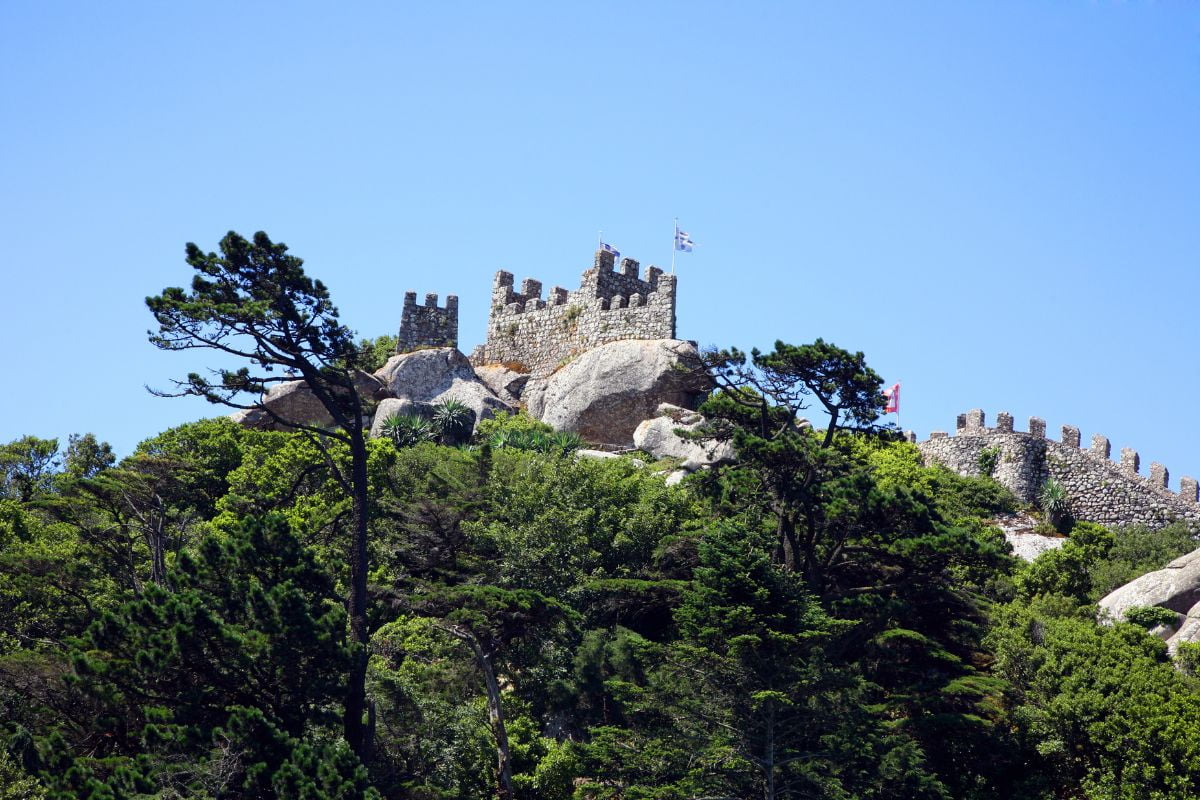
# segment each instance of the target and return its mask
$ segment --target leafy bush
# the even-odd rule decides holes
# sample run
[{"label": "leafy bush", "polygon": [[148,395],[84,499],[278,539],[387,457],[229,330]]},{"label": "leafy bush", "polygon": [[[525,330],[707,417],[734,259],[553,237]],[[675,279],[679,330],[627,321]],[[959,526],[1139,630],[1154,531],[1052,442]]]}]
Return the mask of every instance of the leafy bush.
[{"label": "leafy bush", "polygon": [[1127,609],[1124,615],[1125,621],[1148,630],[1160,625],[1171,626],[1178,622],[1179,615],[1175,612],[1159,606],[1140,606]]},{"label": "leafy bush", "polygon": [[999,460],[1000,452],[1000,447],[988,447],[982,449],[977,459],[977,464],[980,474],[989,477],[993,476]]},{"label": "leafy bush", "polygon": [[487,442],[497,433],[512,431],[539,431],[548,434],[554,432],[552,427],[530,416],[523,410],[516,413],[510,413],[498,410],[493,418],[480,420],[476,428],[476,438],[481,442]]},{"label": "leafy bush", "polygon": [[1183,642],[1178,645],[1175,655],[1175,662],[1180,671],[1187,675],[1194,677],[1200,676],[1200,643],[1192,642]]}]

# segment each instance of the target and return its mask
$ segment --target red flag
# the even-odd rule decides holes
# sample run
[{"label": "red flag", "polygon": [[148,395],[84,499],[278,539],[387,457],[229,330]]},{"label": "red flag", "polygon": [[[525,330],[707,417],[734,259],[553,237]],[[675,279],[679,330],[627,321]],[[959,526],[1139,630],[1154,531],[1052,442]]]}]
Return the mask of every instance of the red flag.
[{"label": "red flag", "polygon": [[883,394],[886,399],[885,413],[898,413],[900,400],[900,384],[896,383],[891,388],[884,390]]}]

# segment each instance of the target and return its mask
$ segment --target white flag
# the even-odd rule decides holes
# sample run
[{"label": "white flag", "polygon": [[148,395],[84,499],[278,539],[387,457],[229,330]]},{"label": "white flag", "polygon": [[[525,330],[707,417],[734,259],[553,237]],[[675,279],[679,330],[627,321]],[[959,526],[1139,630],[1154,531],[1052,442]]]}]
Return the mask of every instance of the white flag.
[{"label": "white flag", "polygon": [[676,225],[675,234],[675,249],[684,252],[692,252],[693,248],[693,243],[689,234],[681,230]]}]

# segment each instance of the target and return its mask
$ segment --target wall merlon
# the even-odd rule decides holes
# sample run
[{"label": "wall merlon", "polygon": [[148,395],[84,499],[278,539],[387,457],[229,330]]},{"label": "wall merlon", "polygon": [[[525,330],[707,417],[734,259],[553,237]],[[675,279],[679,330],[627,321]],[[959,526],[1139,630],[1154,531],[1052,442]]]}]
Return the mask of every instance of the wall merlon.
[{"label": "wall merlon", "polygon": [[1080,447],[1081,436],[1080,431],[1077,427],[1070,425],[1063,425],[1061,429],[1061,443],[1066,446],[1076,448]]},{"label": "wall merlon", "polygon": [[1196,479],[1189,476],[1183,476],[1180,480],[1180,496],[1186,501],[1194,503],[1200,502],[1200,483]]},{"label": "wall merlon", "polygon": [[623,276],[638,279],[639,275],[640,264],[637,260],[626,257],[620,261],[620,271]]},{"label": "wall merlon", "polygon": [[614,269],[615,257],[613,253],[599,249],[595,252],[594,263],[594,268],[601,272],[610,272]]},{"label": "wall merlon", "polygon": [[1028,421],[1028,431],[1030,435],[1039,438],[1045,438],[1046,424],[1045,420],[1037,417],[1030,417]]},{"label": "wall merlon", "polygon": [[514,274],[504,270],[498,270],[496,273],[493,284],[494,288],[507,287],[512,287],[514,284]]},{"label": "wall merlon", "polygon": [[936,439],[944,439],[949,438],[949,433],[942,431],[931,431],[929,437],[931,440]]},{"label": "wall merlon", "polygon": [[917,437],[916,433],[912,430],[906,430],[904,433],[904,440],[911,444],[915,444],[917,441]]},{"label": "wall merlon", "polygon": [[542,290],[542,282],[538,280],[530,278],[526,278],[522,280],[521,289],[521,293],[523,297],[527,299],[540,298]]},{"label": "wall merlon", "polygon": [[1012,433],[1014,429],[1013,426],[1013,417],[1010,412],[1002,411],[997,414],[996,421],[996,431],[1003,433]]},{"label": "wall merlon", "polygon": [[1093,434],[1091,441],[1091,453],[1096,456],[1105,460],[1109,460],[1111,456],[1111,444],[1108,438],[1100,434]]},{"label": "wall merlon", "polygon": [[416,306],[416,297],[417,293],[414,291],[407,291],[404,296],[404,306]]},{"label": "wall merlon", "polygon": [[981,409],[976,408],[968,411],[966,415],[966,424],[969,429],[981,429],[985,428],[985,421],[986,417],[985,412]]},{"label": "wall merlon", "polygon": [[548,297],[553,305],[563,305],[567,303],[569,294],[568,290],[555,285],[550,290]]},{"label": "wall merlon", "polygon": [[964,412],[963,414],[958,414],[956,418],[956,432],[960,432],[967,427],[967,416]]},{"label": "wall merlon", "polygon": [[652,290],[657,288],[660,277],[663,273],[663,270],[653,265],[647,266],[646,275],[646,280],[651,286]]},{"label": "wall merlon", "polygon": [[1120,455],[1120,466],[1125,470],[1133,474],[1137,474],[1140,466],[1140,458],[1138,453],[1131,448],[1121,448]]},{"label": "wall merlon", "polygon": [[1152,484],[1158,487],[1166,488],[1169,481],[1169,471],[1164,465],[1158,462],[1151,462],[1149,473],[1149,479]]},{"label": "wall merlon", "polygon": [[436,308],[438,304],[438,293],[426,293],[424,303],[427,308]]}]

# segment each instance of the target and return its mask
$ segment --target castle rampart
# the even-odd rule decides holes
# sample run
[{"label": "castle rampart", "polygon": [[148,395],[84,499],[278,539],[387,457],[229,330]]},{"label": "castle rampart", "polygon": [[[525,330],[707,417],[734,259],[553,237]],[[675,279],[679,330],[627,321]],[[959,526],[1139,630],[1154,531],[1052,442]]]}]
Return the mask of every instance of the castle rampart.
[{"label": "castle rampart", "polygon": [[623,257],[617,270],[613,253],[597,250],[592,268],[582,273],[580,289],[570,291],[554,285],[542,299],[542,281],[526,278],[516,292],[513,273],[501,270],[495,274],[486,343],[475,349],[471,359],[475,365],[502,363],[537,376],[548,374],[574,355],[603,344],[624,339],[675,339],[676,277],[650,265],[642,278],[638,261]]},{"label": "castle rampart", "polygon": [[438,295],[434,293],[426,293],[424,305],[417,305],[415,291],[409,291],[405,294],[396,352],[403,353],[422,347],[456,347],[458,335],[458,297],[454,295],[447,295],[445,308],[441,308],[437,306]]},{"label": "castle rampart", "polygon": [[1059,442],[1046,438],[1046,421],[1036,417],[1030,418],[1027,432],[1013,431],[1012,416],[1004,411],[998,414],[995,428],[987,428],[983,410],[975,409],[958,417],[954,437],[940,431],[931,432],[929,439],[918,444],[927,462],[937,462],[962,475],[979,475],[985,452],[994,456],[993,478],[1013,491],[1022,502],[1034,502],[1041,486],[1051,477],[1065,488],[1073,517],[1110,526],[1141,524],[1154,528],[1179,520],[1200,522],[1199,483],[1191,477],[1182,477],[1178,494],[1168,490],[1168,469],[1157,461],[1151,464],[1148,477],[1140,474],[1140,455],[1129,447],[1121,449],[1119,462],[1110,461],[1111,447],[1108,439],[1098,433],[1092,436],[1090,449],[1082,449],[1079,428],[1063,425]]}]

